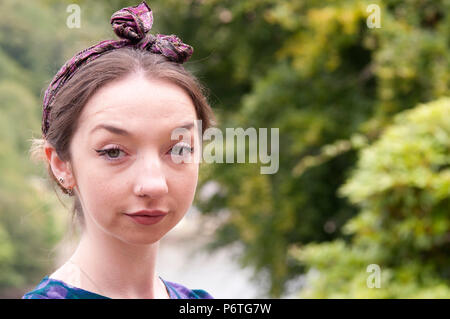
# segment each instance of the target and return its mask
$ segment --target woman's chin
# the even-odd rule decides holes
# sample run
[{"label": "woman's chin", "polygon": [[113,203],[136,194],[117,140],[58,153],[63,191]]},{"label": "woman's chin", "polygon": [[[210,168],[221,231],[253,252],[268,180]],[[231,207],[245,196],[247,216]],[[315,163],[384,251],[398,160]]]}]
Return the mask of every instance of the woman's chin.
[{"label": "woman's chin", "polygon": [[123,232],[116,235],[120,240],[128,244],[135,245],[150,245],[155,243],[159,241],[167,232],[160,229],[158,230],[155,229],[152,231],[147,230],[147,231],[128,229],[127,228],[127,232]]},{"label": "woman's chin", "polygon": [[157,236],[153,235],[149,236],[140,236],[136,234],[132,234],[134,235],[125,236],[121,236],[121,240],[126,243],[132,245],[151,245],[156,243],[163,237],[161,236]]}]

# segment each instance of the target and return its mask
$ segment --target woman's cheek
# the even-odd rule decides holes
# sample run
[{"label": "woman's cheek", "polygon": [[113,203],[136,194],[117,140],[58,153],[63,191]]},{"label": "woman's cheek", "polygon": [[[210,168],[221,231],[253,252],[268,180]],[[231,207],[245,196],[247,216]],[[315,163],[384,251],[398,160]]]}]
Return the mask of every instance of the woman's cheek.
[{"label": "woman's cheek", "polygon": [[[187,210],[192,203],[195,194],[197,183],[198,175],[198,171],[195,167],[191,167],[187,170],[186,170],[175,179],[172,183],[173,190],[177,200],[180,206]],[[170,193],[170,187],[169,190]]]}]

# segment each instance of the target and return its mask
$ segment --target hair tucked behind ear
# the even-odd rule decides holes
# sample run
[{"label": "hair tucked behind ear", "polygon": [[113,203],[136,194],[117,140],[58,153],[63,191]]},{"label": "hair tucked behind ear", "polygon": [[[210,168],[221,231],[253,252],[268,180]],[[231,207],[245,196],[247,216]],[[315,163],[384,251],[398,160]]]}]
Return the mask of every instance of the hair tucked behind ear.
[{"label": "hair tucked behind ear", "polygon": [[[54,175],[44,152],[44,146],[46,141],[54,147],[59,158],[63,161],[71,161],[70,143],[78,124],[78,120],[85,105],[98,89],[111,82],[122,79],[133,73],[142,73],[149,79],[165,80],[182,88],[191,98],[195,108],[198,119],[202,120],[202,135],[206,129],[215,125],[216,121],[212,110],[207,101],[206,90],[192,74],[184,69],[182,65],[171,61],[162,55],[151,53],[147,51],[126,47],[109,52],[86,64],[78,70],[73,76],[59,91],[51,105],[51,110],[49,115],[50,123],[45,139],[32,139],[32,144],[30,149],[31,157],[34,161],[44,161],[50,178],[66,194],[66,189],[62,187]],[[75,191],[72,212],[72,220],[77,219],[80,227],[84,225],[83,211],[78,197]]]}]

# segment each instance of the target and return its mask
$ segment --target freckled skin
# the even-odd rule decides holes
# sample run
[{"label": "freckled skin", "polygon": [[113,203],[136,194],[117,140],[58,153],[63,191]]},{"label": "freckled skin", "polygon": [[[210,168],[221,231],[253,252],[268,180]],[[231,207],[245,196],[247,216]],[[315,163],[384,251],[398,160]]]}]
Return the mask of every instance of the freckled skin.
[{"label": "freckled skin", "polygon": [[[86,230],[102,236],[110,236],[124,243],[135,244],[150,244],[159,240],[182,219],[193,201],[198,178],[198,163],[173,163],[170,150],[178,141],[172,141],[170,136],[172,129],[187,122],[193,123],[196,119],[195,108],[190,98],[184,90],[174,84],[158,80],[150,81],[138,73],[102,87],[86,104],[79,119],[78,126],[70,146],[74,176],[75,188],[82,204],[86,222]],[[140,225],[124,214],[142,209],[160,209],[170,212],[160,223],[152,225]],[[107,124],[128,130],[133,136],[120,136],[103,129],[90,132],[97,124]],[[107,155],[101,156],[95,151],[112,147],[119,146],[121,151],[110,151]],[[192,146],[198,141],[197,124],[190,131],[193,137]],[[141,185],[143,194],[148,196],[138,197]]]},{"label": "freckled skin", "polygon": [[[53,146],[46,142],[44,149],[54,175],[58,178],[64,177],[64,187],[73,189],[82,206],[85,221],[82,236],[76,250],[67,262],[54,272],[50,277],[83,289],[112,298],[170,298],[164,283],[156,275],[156,260],[160,239],[182,219],[191,205],[194,197],[198,179],[198,161],[194,160],[200,149],[196,114],[193,102],[185,91],[176,85],[162,80],[149,80],[140,73],[135,73],[102,87],[88,100],[77,122],[77,127],[70,143],[71,160],[66,162],[60,160]],[[147,225],[139,224],[124,214],[138,211],[144,209],[159,209],[169,213],[157,224]],[[188,136],[182,136],[177,140],[170,139],[174,129],[192,123]],[[100,124],[112,126],[129,132],[129,136],[114,134],[104,129],[92,130]],[[195,152],[190,152],[192,146]]]}]

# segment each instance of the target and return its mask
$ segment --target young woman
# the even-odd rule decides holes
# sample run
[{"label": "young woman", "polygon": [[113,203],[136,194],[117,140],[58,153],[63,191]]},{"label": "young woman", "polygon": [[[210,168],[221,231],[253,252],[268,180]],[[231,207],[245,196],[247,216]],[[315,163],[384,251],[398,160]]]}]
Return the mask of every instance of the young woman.
[{"label": "young woman", "polygon": [[[111,21],[115,32],[122,40],[103,41],[77,54],[60,69],[45,93],[42,126],[43,139],[34,141],[33,152],[46,161],[49,175],[66,194],[74,197],[73,213],[82,229],[81,239],[76,250],[67,262],[49,276],[45,276],[35,289],[24,295],[23,299],[46,298],[213,298],[208,292],[200,289],[191,290],[179,284],[163,280],[155,271],[159,240],[181,220],[193,202],[198,177],[198,161],[193,160],[199,151],[199,134],[214,124],[214,116],[198,81],[180,65],[191,56],[193,49],[175,36],[153,35],[148,33],[152,24],[152,13],[146,2],[137,6],[125,8],[113,14]],[[190,133],[188,140],[173,139],[172,132],[179,127]]]}]

